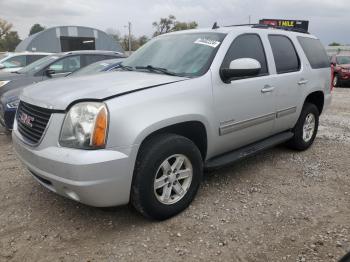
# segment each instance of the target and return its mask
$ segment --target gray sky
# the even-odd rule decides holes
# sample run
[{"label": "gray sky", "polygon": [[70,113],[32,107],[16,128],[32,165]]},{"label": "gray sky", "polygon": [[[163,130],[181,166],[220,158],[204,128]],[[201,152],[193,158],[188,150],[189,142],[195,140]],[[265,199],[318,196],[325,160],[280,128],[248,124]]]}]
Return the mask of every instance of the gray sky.
[{"label": "gray sky", "polygon": [[350,9],[349,0],[248,0],[143,0],[73,0],[0,0],[0,17],[14,24],[14,29],[18,31],[22,38],[27,37],[30,27],[35,23],[39,23],[47,27],[62,25],[79,25],[93,27],[104,30],[111,28],[119,31],[122,35],[127,33],[127,28],[124,27],[128,21],[132,22],[132,31],[135,36],[146,35],[151,36],[153,31],[152,22],[171,14],[175,15],[179,21],[197,21],[200,27],[209,27],[216,21],[221,25],[248,23],[248,18],[251,14],[252,22],[256,22],[261,18],[305,19],[310,21],[310,32],[318,36],[325,45],[333,41],[350,44]]}]

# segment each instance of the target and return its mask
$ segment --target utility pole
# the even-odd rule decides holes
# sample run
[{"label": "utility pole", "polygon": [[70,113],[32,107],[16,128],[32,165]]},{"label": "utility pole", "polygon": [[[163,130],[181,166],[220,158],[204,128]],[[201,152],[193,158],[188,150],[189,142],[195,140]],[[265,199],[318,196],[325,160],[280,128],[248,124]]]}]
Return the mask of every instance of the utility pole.
[{"label": "utility pole", "polygon": [[129,39],[129,56],[131,53],[131,22],[128,22],[128,27],[129,37],[128,41]]}]

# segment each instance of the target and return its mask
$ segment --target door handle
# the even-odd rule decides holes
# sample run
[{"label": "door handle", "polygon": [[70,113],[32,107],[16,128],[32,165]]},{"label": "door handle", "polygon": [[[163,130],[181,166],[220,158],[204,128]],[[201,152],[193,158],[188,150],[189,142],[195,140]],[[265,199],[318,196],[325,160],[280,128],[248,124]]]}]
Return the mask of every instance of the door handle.
[{"label": "door handle", "polygon": [[275,88],[275,87],[269,85],[265,85],[263,89],[260,91],[263,93],[273,92]]},{"label": "door handle", "polygon": [[299,86],[304,85],[308,83],[308,80],[302,79],[298,82],[298,84]]}]

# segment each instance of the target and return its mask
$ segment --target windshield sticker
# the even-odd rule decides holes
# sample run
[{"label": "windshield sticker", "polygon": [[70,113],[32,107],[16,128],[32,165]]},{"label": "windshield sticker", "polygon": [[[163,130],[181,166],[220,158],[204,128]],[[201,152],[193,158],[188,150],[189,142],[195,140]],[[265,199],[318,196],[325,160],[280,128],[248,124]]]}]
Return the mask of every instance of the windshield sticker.
[{"label": "windshield sticker", "polygon": [[198,39],[193,43],[198,44],[209,46],[213,48],[215,48],[221,43],[218,41],[205,38],[200,38]]}]

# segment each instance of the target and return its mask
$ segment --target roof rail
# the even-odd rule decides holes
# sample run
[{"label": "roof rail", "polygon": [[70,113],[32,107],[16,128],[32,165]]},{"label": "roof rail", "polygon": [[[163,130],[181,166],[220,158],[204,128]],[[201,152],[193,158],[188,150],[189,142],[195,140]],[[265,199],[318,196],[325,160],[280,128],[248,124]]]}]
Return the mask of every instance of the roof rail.
[{"label": "roof rail", "polygon": [[226,27],[232,27],[247,26],[251,26],[252,28],[269,29],[269,28],[278,29],[282,30],[295,32],[309,34],[309,32],[301,28],[290,27],[276,26],[265,24],[236,24],[238,25],[233,25],[223,26]]}]

